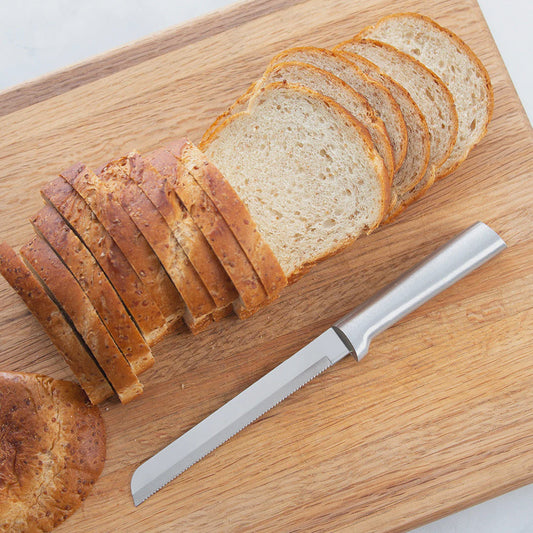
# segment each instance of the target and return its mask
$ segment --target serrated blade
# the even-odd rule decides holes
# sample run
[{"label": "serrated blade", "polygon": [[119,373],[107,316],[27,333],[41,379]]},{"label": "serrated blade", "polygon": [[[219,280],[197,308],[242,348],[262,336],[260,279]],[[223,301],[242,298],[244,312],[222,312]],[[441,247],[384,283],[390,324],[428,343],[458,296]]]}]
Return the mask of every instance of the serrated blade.
[{"label": "serrated blade", "polygon": [[252,422],[336,362],[349,354],[349,350],[334,330],[330,328],[302,349],[253,384],[136,469],[131,479],[131,492],[136,506]]}]

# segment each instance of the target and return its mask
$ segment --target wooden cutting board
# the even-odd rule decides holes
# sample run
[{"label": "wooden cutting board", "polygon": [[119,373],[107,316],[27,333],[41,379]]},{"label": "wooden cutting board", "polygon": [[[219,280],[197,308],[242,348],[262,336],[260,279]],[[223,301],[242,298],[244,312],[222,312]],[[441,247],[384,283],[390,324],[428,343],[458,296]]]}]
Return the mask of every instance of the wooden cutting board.
[{"label": "wooden cutting board", "polygon": [[[199,336],[171,334],[155,348],[156,366],[144,376],[144,397],[124,407],[112,400],[102,406],[108,433],[108,454],[104,472],[84,506],[56,531],[98,532],[271,530],[276,531],[400,531],[413,527],[533,481],[533,294],[532,131],[475,0],[425,1],[299,1],[264,0],[237,5],[0,95],[0,238],[17,247],[30,238],[31,229],[27,219],[41,207],[38,189],[61,169],[80,159],[93,166],[134,149],[149,150],[184,134],[196,142],[210,122],[261,73],[271,55],[293,45],[332,46],[392,11],[419,11],[459,34],[477,52],[489,71],[496,91],[494,116],[487,135],[462,166],[392,224],[359,241],[347,251],[321,264],[285,292],[279,300],[246,322],[228,319]],[[375,339],[368,357],[359,364],[348,358],[335,365],[135,509],[129,491],[130,476],[138,465],[315,337],[329,325],[455,234],[479,219],[490,224],[510,245],[504,253]],[[60,379],[72,375],[21,301],[2,279],[0,283],[0,369],[44,372]]]}]

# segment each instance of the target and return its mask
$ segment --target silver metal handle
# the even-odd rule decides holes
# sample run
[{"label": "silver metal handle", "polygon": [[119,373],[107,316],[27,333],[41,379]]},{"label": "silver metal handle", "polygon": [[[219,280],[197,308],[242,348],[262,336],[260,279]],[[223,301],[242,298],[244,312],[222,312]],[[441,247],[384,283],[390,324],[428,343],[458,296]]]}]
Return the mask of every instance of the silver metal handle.
[{"label": "silver metal handle", "polygon": [[367,353],[372,338],[475,269],[506,248],[505,242],[489,227],[483,223],[478,222],[454,238],[412,269],[333,325],[335,329],[347,344],[358,361]]}]

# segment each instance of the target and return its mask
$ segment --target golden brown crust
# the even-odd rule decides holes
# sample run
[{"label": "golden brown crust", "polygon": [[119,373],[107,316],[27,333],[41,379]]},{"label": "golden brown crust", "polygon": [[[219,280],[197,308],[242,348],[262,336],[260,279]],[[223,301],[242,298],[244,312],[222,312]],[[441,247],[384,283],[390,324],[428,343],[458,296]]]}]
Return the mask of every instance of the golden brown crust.
[{"label": "golden brown crust", "polygon": [[128,155],[129,179],[125,180],[119,198],[122,205],[144,236],[158,257],[181,296],[186,306],[186,311],[184,318],[191,331],[198,332],[208,326],[212,319],[210,315],[216,307],[207,289],[163,218],[156,208],[138,185],[143,179],[144,166],[139,154]]},{"label": "golden brown crust", "polygon": [[57,306],[11,247],[4,243],[0,243],[0,272],[6,280],[23,300],[31,312],[39,322],[70,368],[94,405],[100,403],[114,394],[110,385],[83,342]]},{"label": "golden brown crust", "polygon": [[42,188],[41,193],[45,200],[55,208],[85,244],[101,267],[124,303],[149,345],[156,343],[168,329],[168,325],[160,311],[147,293],[141,281],[119,248],[100,223],[85,202],[63,178],[58,178]]},{"label": "golden brown crust", "polygon": [[136,375],[142,373],[153,365],[154,360],[149,347],[138,330],[111,284],[92,255],[52,206],[47,205],[38,212],[31,220],[34,227],[41,237],[50,245],[72,273],[88,297],[119,348],[127,359]]},{"label": "golden brown crust", "polygon": [[84,393],[76,384],[35,374],[0,372],[0,531],[18,532],[27,531],[50,531],[74,512],[89,495],[104,466],[106,451],[106,439],[104,423],[97,407],[90,405]]},{"label": "golden brown crust", "polygon": [[[265,290],[255,271],[225,220],[220,214],[212,201],[190,173],[183,168],[181,172],[176,173],[171,185],[206,238],[234,285],[244,306],[250,311],[257,309],[267,298]],[[176,142],[167,149],[174,155],[181,152],[180,143]],[[236,313],[240,316],[241,306],[237,303],[235,307]],[[189,142],[184,139],[183,143]]]},{"label": "golden brown crust", "polygon": [[113,185],[117,179],[111,162],[97,175],[82,164],[73,168],[71,172],[64,172],[63,176],[85,201],[99,221],[124,255],[142,283],[145,292],[149,295],[164,317],[169,326],[177,323],[182,316],[184,306],[182,300],[155,254],[135,224],[124,210],[116,197]]},{"label": "golden brown crust", "polygon": [[88,347],[120,399],[122,403],[127,403],[143,392],[143,387],[133,372],[130,365],[120,351],[102,322],[91,303],[73,276],[54,252],[42,239],[36,237],[20,249],[21,255],[33,269],[41,282],[46,285],[56,302],[70,319]]},{"label": "golden brown crust", "polygon": [[[139,185],[161,214],[204,283],[215,303],[219,309],[225,307],[239,296],[230,279],[202,233],[195,223],[183,204],[167,181],[177,173],[178,160],[165,150],[161,149],[141,157],[145,166],[142,175],[142,180]],[[219,310],[213,315],[220,316]]]},{"label": "golden brown crust", "polygon": [[184,144],[175,153],[181,160],[188,171],[211,199],[237,239],[261,281],[270,299],[277,297],[282,289],[288,283],[285,275],[277,259],[269,246],[261,236],[246,206],[239,197],[234,189],[212,162],[198,149],[191,142]]}]

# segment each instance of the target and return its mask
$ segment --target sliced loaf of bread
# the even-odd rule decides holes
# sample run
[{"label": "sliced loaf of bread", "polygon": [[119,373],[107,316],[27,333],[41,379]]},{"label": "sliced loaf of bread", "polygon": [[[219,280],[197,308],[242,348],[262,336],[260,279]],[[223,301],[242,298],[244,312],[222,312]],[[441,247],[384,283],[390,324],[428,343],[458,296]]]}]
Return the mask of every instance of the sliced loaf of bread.
[{"label": "sliced loaf of bread", "polygon": [[442,27],[428,17],[414,13],[402,13],[385,17],[372,26],[366,28],[356,37],[374,39],[390,44],[415,58],[436,74],[445,84],[453,95],[458,115],[458,133],[455,145],[448,159],[440,169],[440,177],[447,175],[457,167],[485,134],[493,111],[493,90],[487,70],[476,55],[459,37],[449,30]]},{"label": "sliced loaf of bread", "polygon": [[367,132],[356,119],[335,101],[307,88],[292,84],[275,83],[266,86],[251,99],[246,111],[233,115],[220,125],[206,150],[208,156],[220,170],[245,203],[257,225],[258,231],[273,251],[289,281],[294,279],[317,261],[329,256],[352,242],[364,231],[369,232],[379,224],[388,205],[390,191],[385,167]]}]

